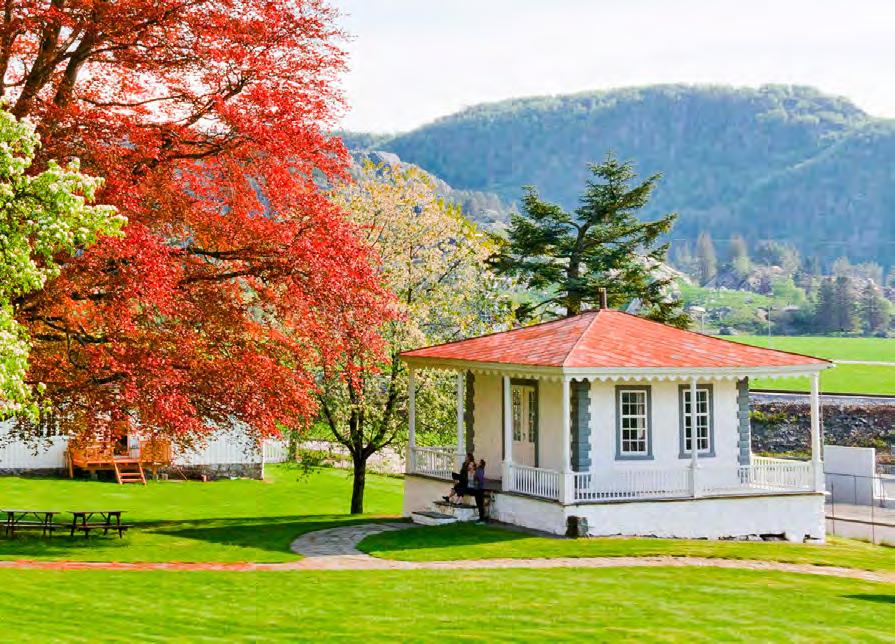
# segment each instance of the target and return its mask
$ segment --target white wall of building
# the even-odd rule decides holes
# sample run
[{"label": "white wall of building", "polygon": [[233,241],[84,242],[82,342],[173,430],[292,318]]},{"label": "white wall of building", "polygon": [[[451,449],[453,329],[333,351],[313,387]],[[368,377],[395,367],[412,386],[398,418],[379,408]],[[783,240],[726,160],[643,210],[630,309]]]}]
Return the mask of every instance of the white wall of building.
[{"label": "white wall of building", "polygon": [[[624,385],[647,386],[651,387],[652,460],[616,460],[616,385],[621,383],[605,382],[592,382],[590,391],[591,437],[591,464],[595,471],[610,472],[615,470],[689,468],[689,457],[680,459],[680,441],[679,382],[631,382]],[[502,459],[502,376],[477,374],[475,378],[474,412],[476,456],[487,460],[489,478],[499,478]],[[707,469],[729,470],[735,477],[738,464],[737,391],[735,381],[712,381],[713,391],[714,457],[700,457],[700,464]],[[559,381],[540,380],[539,385],[539,466],[546,469],[562,470],[562,385]]]},{"label": "white wall of building", "polygon": [[[67,439],[62,437],[51,438],[49,443],[40,443],[33,445],[14,440],[7,440],[11,423],[0,423],[0,471],[17,471],[63,469],[65,465],[65,452],[67,445]],[[261,463],[261,451],[247,440],[244,433],[235,430],[216,434],[209,439],[206,444],[195,449],[174,452],[174,465],[208,465]]]}]

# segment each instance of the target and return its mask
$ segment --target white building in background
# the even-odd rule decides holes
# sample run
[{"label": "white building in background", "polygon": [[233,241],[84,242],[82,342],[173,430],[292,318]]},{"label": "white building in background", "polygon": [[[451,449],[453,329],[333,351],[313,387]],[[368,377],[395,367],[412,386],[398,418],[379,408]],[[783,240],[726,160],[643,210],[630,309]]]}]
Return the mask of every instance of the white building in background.
[{"label": "white building in background", "polygon": [[[260,445],[253,441],[241,430],[216,432],[203,446],[188,450],[174,450],[171,465],[161,470],[171,478],[204,478],[209,479],[238,477],[263,478],[263,467],[265,463],[281,462],[286,460],[286,448],[282,441],[269,440]],[[68,441],[63,437],[52,437],[48,442],[35,445],[9,439],[8,435],[10,426],[9,422],[0,424],[0,475],[68,475],[66,456]],[[135,448],[131,444],[130,452]]]},{"label": "white building in background", "polygon": [[[688,538],[713,538],[783,535],[790,540],[824,539],[824,487],[819,408],[819,373],[833,364],[818,358],[744,345],[667,326],[617,311],[601,310],[549,323],[402,353],[410,372],[410,432],[404,505],[405,515],[451,509],[438,501],[446,494],[452,474],[467,451],[486,461],[492,499],[489,516],[500,521],[559,534],[572,530],[593,535],[647,535]],[[798,461],[758,457],[751,453],[748,378],[806,377],[811,378],[811,461]],[[457,445],[421,448],[415,441],[415,369],[446,369],[457,373]],[[691,447],[695,427],[696,450]]]}]

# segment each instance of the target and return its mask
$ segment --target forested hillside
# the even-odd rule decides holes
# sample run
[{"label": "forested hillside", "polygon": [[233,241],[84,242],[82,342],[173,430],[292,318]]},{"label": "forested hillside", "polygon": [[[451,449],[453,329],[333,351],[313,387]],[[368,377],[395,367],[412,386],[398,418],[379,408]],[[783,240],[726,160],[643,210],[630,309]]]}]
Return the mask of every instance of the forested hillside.
[{"label": "forested hillside", "polygon": [[848,101],[804,87],[767,86],[757,90],[722,87],[658,86],[563,96],[520,99],[473,107],[415,130],[391,137],[346,135],[348,146],[391,151],[433,173],[456,189],[495,193],[507,204],[519,198],[523,184],[535,184],[545,198],[573,207],[584,185],[587,163],[601,159],[610,148],[622,159],[633,159],[642,175],[661,171],[664,176],[646,214],[675,210],[681,215],[673,237],[694,240],[703,230],[719,241],[741,233],[750,244],[769,238],[793,242],[804,256],[816,256],[826,265],[843,254],[855,261],[873,260],[890,267],[895,257],[895,123],[870,117]]}]

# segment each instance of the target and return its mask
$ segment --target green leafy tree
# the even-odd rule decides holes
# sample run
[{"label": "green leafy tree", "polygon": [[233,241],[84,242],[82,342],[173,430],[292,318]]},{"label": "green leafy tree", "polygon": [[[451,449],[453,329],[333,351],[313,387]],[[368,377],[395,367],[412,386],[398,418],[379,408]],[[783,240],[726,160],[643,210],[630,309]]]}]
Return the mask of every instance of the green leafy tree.
[{"label": "green leafy tree", "polygon": [[707,232],[702,232],[698,238],[696,248],[696,254],[698,262],[699,280],[702,285],[706,284],[717,275],[717,256],[711,236]]},{"label": "green leafy tree", "polygon": [[[430,178],[417,169],[399,169],[367,162],[356,183],[338,188],[333,198],[365,234],[380,263],[379,268],[387,289],[394,295],[395,316],[379,330],[386,343],[386,358],[364,370],[348,373],[337,368],[325,373],[320,397],[322,417],[336,441],[346,447],[353,461],[352,514],[362,512],[368,458],[386,447],[404,444],[407,431],[407,372],[398,358],[401,351],[484,333],[509,320],[509,306],[501,295],[504,286],[486,269],[486,260],[491,253],[488,240],[461,214],[460,209],[437,196]],[[453,396],[453,375],[440,372],[418,373],[418,428],[421,442],[455,435],[455,400]],[[366,347],[358,345],[352,363],[363,364]]]},{"label": "green leafy tree", "polygon": [[0,243],[0,418],[16,415],[34,416],[37,410],[32,388],[26,379],[31,342],[27,330],[16,321],[16,314],[28,294],[43,288],[46,282],[59,274],[62,263],[83,249],[95,243],[100,236],[118,234],[125,221],[111,206],[90,205],[103,180],[80,173],[76,159],[63,167],[51,160],[43,172],[33,172],[31,165],[41,140],[27,121],[18,121],[8,112],[0,109]]},{"label": "green leafy tree", "polygon": [[521,319],[541,313],[559,313],[572,316],[599,304],[600,289],[607,289],[610,306],[618,307],[635,301],[642,315],[651,319],[686,327],[689,321],[680,304],[669,295],[674,276],[660,270],[667,257],[668,244],[659,240],[670,231],[677,215],[667,214],[654,221],[641,221],[637,212],[646,205],[660,175],[653,175],[641,182],[631,185],[637,177],[630,162],[621,163],[610,153],[603,163],[589,165],[591,176],[587,183],[578,208],[570,212],[555,204],[542,200],[535,187],[526,187],[522,201],[522,213],[512,215],[507,235],[492,263],[500,274],[516,278],[534,297],[535,301],[523,303],[516,312]]},{"label": "green leafy tree", "polygon": [[751,262],[746,241],[741,235],[734,235],[729,242],[728,253],[728,266],[741,278],[747,276],[751,270]]}]

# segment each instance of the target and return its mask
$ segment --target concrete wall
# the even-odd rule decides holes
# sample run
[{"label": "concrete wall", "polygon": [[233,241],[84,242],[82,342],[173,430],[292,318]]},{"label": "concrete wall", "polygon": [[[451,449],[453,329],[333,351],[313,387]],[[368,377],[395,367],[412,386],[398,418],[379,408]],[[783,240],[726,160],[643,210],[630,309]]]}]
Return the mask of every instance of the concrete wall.
[{"label": "concrete wall", "polygon": [[834,445],[825,445],[824,450],[824,467],[827,490],[831,493],[834,502],[850,503],[862,505],[867,505],[873,503],[874,495],[874,477],[876,477],[876,452],[874,448],[849,447]]},{"label": "concrete wall", "polygon": [[733,497],[672,501],[639,502],[566,506],[566,514],[587,517],[590,536],[651,536],[671,538],[731,538],[767,535],[785,535],[788,540],[801,541],[806,538],[822,540],[825,534],[824,519],[824,500],[822,494],[804,494],[767,497]]},{"label": "concrete wall", "polygon": [[[824,539],[824,495],[815,493],[771,496],[748,496],[666,501],[651,501],[572,505],[566,506],[519,495],[499,493],[490,509],[490,517],[499,521],[555,534],[565,534],[568,516],[586,517],[590,536],[651,536],[669,538],[706,538],[713,539],[758,537],[762,535],[780,535],[795,541]],[[447,492],[451,483],[418,476],[406,476],[403,513],[406,517],[415,511],[431,510],[434,502]]]}]

